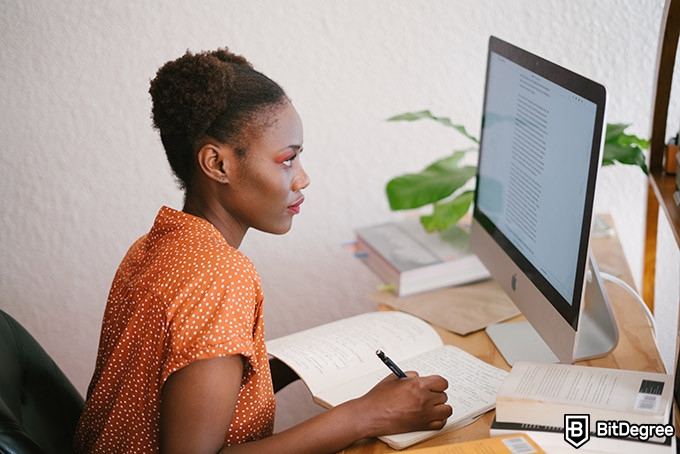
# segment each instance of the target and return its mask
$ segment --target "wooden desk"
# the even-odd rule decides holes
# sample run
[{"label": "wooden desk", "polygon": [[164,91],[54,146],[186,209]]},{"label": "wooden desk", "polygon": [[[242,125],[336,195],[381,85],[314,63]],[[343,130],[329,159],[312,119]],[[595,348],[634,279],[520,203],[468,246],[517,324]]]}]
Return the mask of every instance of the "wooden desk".
[{"label": "wooden desk", "polygon": [[[578,363],[593,366],[657,372],[665,371],[648,319],[636,299],[619,285],[605,281],[605,285],[619,328],[619,342],[614,351],[605,357]],[[510,368],[483,330],[463,337],[436,327],[445,344],[455,345],[489,363],[506,370]],[[590,243],[601,271],[613,274],[634,287],[634,282],[618,238],[596,238]],[[489,437],[489,428],[495,414],[492,410],[471,425],[449,432],[414,446],[413,449],[417,448],[442,445]],[[375,438],[357,442],[341,452],[347,454],[373,454],[397,452]],[[522,316],[510,321],[520,320]],[[386,306],[379,309],[390,309]]]}]

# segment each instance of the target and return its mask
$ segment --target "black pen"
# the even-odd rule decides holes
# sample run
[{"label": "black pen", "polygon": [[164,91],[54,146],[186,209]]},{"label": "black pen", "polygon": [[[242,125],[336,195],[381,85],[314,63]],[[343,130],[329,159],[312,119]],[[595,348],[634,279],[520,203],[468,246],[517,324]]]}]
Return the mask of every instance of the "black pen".
[{"label": "black pen", "polygon": [[376,354],[389,369],[399,378],[406,378],[406,374],[388,357],[380,350],[376,350]]}]

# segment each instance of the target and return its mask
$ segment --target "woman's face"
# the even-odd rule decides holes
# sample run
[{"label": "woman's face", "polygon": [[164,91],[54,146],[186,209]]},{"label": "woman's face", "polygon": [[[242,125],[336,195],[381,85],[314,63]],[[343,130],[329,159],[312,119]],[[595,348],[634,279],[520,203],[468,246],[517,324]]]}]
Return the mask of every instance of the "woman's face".
[{"label": "woman's face", "polygon": [[308,186],[310,181],[300,162],[303,140],[303,131],[301,119],[292,104],[286,102],[284,106],[278,109],[259,133],[249,144],[245,157],[237,160],[229,186],[229,190],[223,201],[228,212],[245,228],[251,227],[268,233],[281,234],[285,233],[291,228],[293,216],[299,213],[304,198],[301,191]]}]

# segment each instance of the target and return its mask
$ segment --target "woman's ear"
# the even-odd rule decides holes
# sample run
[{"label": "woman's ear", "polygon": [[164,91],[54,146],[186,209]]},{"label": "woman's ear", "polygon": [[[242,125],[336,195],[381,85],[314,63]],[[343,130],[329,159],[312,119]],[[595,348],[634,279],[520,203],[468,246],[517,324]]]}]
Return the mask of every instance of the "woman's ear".
[{"label": "woman's ear", "polygon": [[212,142],[208,142],[201,147],[197,154],[199,169],[204,175],[213,180],[220,183],[229,183],[229,156],[230,154],[225,145],[219,144]]}]

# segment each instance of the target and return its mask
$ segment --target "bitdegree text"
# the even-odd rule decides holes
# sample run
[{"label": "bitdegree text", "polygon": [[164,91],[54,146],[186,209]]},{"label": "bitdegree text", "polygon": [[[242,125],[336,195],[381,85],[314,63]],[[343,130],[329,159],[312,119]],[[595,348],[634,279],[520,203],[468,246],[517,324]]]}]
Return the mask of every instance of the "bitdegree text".
[{"label": "bitdegree text", "polygon": [[596,421],[596,437],[630,437],[637,438],[642,441],[646,441],[651,438],[669,437],[675,435],[675,429],[673,425],[669,424],[633,424],[627,421],[616,421],[612,420],[608,421]]}]

